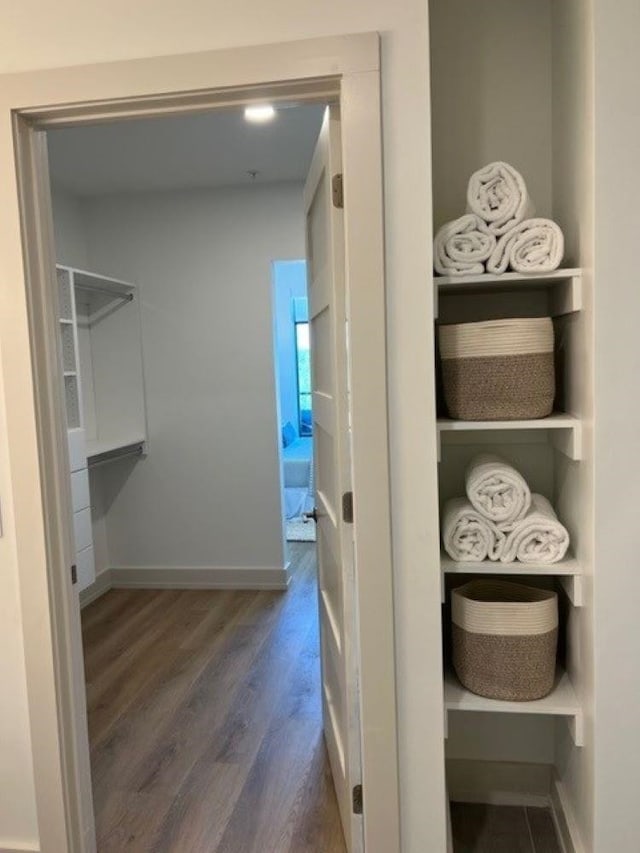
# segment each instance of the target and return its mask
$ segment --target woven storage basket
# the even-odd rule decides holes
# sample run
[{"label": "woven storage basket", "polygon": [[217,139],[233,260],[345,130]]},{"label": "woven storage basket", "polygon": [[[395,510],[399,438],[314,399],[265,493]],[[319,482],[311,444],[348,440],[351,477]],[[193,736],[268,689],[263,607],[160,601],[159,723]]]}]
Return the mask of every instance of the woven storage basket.
[{"label": "woven storage basket", "polygon": [[452,592],[453,665],[461,683],[472,692],[489,698],[512,701],[528,701],[545,697],[552,689],[554,684],[558,631],[558,606],[556,593],[549,591],[497,580],[476,580],[459,587]]},{"label": "woven storage basket", "polygon": [[439,345],[442,362],[442,373],[445,398],[450,417],[463,420],[509,420],[543,418],[552,412],[555,390],[554,355],[554,335],[551,317],[538,318],[520,318],[440,326]]}]

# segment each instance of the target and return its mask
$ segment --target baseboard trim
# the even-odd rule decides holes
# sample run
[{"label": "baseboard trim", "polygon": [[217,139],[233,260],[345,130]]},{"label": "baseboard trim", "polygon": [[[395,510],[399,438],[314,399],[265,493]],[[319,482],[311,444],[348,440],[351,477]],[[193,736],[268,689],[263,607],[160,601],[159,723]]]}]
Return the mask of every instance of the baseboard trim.
[{"label": "baseboard trim", "polygon": [[112,589],[217,589],[283,591],[287,589],[290,581],[290,561],[283,568],[263,567],[186,567],[182,568],[170,567],[115,567],[102,571],[93,583],[79,594],[79,598],[82,609]]},{"label": "baseboard trim", "polygon": [[450,800],[456,802],[463,802],[540,807],[549,806],[552,774],[552,766],[545,764],[537,764],[457,759],[448,759],[446,765],[448,791]]},{"label": "baseboard trim", "polygon": [[85,607],[102,596],[112,588],[112,584],[110,570],[107,569],[96,576],[95,581],[79,593],[79,600],[81,609]]},{"label": "baseboard trim", "polygon": [[563,784],[558,777],[554,776],[551,789],[551,808],[557,832],[563,848],[563,853],[585,853],[585,848],[582,842],[573,810]]},{"label": "baseboard trim", "polygon": [[289,582],[288,564],[282,568],[264,567],[186,567],[182,568],[168,567],[112,567],[110,571],[112,588],[177,589],[215,589],[262,590],[285,590]]},{"label": "baseboard trim", "polygon": [[27,844],[13,842],[10,844],[4,843],[0,841],[0,853],[40,853],[40,846],[36,844]]}]

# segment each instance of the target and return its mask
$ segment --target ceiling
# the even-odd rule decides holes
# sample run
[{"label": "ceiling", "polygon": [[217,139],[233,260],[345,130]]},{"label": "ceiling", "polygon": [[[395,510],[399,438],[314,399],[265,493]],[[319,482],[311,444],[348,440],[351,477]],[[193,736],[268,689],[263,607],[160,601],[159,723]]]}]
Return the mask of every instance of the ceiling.
[{"label": "ceiling", "polygon": [[[322,120],[324,106],[307,105],[303,106],[278,108],[275,120],[264,124],[246,123],[241,109],[219,110],[197,115],[125,121],[50,131],[48,137],[51,180],[54,188],[79,196],[87,196],[118,193],[243,185],[303,180],[306,176]],[[254,180],[249,171],[258,172]]]}]

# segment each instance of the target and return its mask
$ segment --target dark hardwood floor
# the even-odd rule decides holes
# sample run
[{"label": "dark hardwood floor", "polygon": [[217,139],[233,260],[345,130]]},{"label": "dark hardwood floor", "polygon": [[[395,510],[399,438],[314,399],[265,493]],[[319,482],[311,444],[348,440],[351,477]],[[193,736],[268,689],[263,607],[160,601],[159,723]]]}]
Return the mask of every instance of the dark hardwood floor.
[{"label": "dark hardwood floor", "polygon": [[299,543],[292,546],[293,579],[288,592],[112,590],[82,612],[93,783],[99,853],[143,851],[171,853],[344,853],[345,847],[321,729],[315,551],[312,545]]}]

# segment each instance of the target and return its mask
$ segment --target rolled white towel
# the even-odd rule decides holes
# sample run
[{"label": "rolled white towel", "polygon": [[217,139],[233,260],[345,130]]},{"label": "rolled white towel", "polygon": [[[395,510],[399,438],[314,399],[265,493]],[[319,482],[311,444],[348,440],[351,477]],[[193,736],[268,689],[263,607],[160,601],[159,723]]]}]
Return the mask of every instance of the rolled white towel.
[{"label": "rolled white towel", "polygon": [[486,518],[499,526],[512,523],[524,517],[531,504],[531,492],[524,478],[515,468],[499,457],[483,453],[472,460],[465,474],[466,494],[473,507]]},{"label": "rolled white towel", "polygon": [[469,211],[474,213],[486,222],[490,231],[497,236],[504,234],[526,218],[533,216],[534,208],[530,198],[522,175],[512,166],[504,162],[498,161],[489,164],[475,172],[470,178],[467,191],[467,206]]},{"label": "rolled white towel", "polygon": [[568,532],[558,519],[553,507],[544,496],[533,493],[531,506],[525,517],[509,526],[501,526],[507,537],[500,559],[504,562],[520,561],[524,563],[538,562],[545,563],[556,563],[564,557],[568,549],[570,540]]},{"label": "rolled white towel", "polygon": [[488,559],[496,561],[500,559],[505,543],[505,535],[492,522],[476,511],[466,498],[455,498],[446,502],[442,515],[442,541],[447,554],[455,561],[481,562]]},{"label": "rolled white towel", "polygon": [[531,218],[518,224],[500,238],[487,264],[487,271],[496,274],[503,274],[509,267],[519,273],[536,273],[549,272],[558,268],[562,260],[564,252],[564,240],[563,233],[559,226],[551,220],[542,218]]},{"label": "rolled white towel", "polygon": [[466,214],[461,217],[442,226],[438,231],[434,240],[434,269],[440,274],[462,275],[479,274],[485,272],[484,264],[496,249],[496,238],[489,230],[483,220],[473,214]]}]

